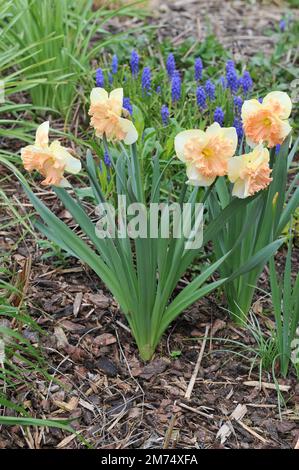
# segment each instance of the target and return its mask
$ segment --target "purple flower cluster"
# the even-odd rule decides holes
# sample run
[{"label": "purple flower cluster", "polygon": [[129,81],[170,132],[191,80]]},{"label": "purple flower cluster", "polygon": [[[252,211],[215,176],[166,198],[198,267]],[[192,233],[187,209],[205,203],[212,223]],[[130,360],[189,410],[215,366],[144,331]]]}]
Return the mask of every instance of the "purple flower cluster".
[{"label": "purple flower cluster", "polygon": [[201,58],[197,58],[195,59],[194,68],[194,77],[196,81],[202,80],[200,79],[202,78],[203,64]]},{"label": "purple flower cluster", "polygon": [[237,114],[240,114],[243,103],[243,101],[241,97],[239,96],[234,96],[233,100],[234,102],[234,106],[236,110]]},{"label": "purple flower cluster", "polygon": [[170,79],[172,78],[174,74],[176,69],[176,65],[174,55],[171,53],[170,53],[167,58],[166,63],[166,67],[168,75]]},{"label": "purple flower cluster", "polygon": [[107,150],[105,150],[104,155],[104,162],[107,167],[111,167],[111,160]]},{"label": "purple flower cluster", "polygon": [[174,103],[180,100],[181,96],[181,79],[178,71],[174,71],[172,78],[171,86],[171,90],[172,102]]},{"label": "purple flower cluster", "polygon": [[206,108],[206,94],[204,89],[202,86],[198,86],[196,92],[196,99],[198,107],[202,109],[202,110]]},{"label": "purple flower cluster", "polygon": [[114,54],[112,58],[111,68],[111,72],[114,76],[117,73],[118,69],[118,58],[116,54]]},{"label": "purple flower cluster", "polygon": [[207,80],[205,86],[205,88],[206,94],[211,101],[214,101],[215,99],[215,85],[209,80]]},{"label": "purple flower cluster", "polygon": [[233,94],[237,92],[239,87],[239,83],[238,76],[236,71],[234,62],[232,60],[228,60],[226,64],[226,76],[227,84]]},{"label": "purple flower cluster", "polygon": [[246,95],[251,91],[253,86],[253,82],[250,74],[246,69],[242,77],[241,81],[243,90],[245,95]]},{"label": "purple flower cluster", "polygon": [[237,134],[239,142],[243,137],[244,134],[242,120],[240,118],[236,117],[235,118],[233,123],[233,127],[235,127]]},{"label": "purple flower cluster", "polygon": [[169,116],[169,110],[167,106],[166,105],[162,105],[161,110],[161,117],[163,125],[166,126],[168,124]]},{"label": "purple flower cluster", "polygon": [[221,76],[218,81],[218,82],[224,90],[226,87],[226,80],[224,76]]},{"label": "purple flower cluster", "polygon": [[281,32],[284,32],[286,29],[286,21],[283,19],[281,19],[279,23],[279,28]]},{"label": "purple flower cluster", "polygon": [[138,51],[133,50],[131,54],[130,65],[132,75],[135,79],[137,77],[139,70],[139,56],[137,52]]},{"label": "purple flower cluster", "polygon": [[147,93],[150,91],[151,85],[151,71],[149,67],[144,67],[142,74],[141,85],[142,85],[142,89],[146,91]]},{"label": "purple flower cluster", "polygon": [[214,121],[218,123],[219,123],[220,126],[222,126],[224,121],[224,113],[221,107],[216,107],[214,114]]},{"label": "purple flower cluster", "polygon": [[123,100],[123,108],[127,110],[131,116],[133,113],[133,108],[129,97],[124,97]]},{"label": "purple flower cluster", "polygon": [[98,68],[96,71],[96,86],[102,88],[104,87],[104,76],[103,72],[101,68]]}]

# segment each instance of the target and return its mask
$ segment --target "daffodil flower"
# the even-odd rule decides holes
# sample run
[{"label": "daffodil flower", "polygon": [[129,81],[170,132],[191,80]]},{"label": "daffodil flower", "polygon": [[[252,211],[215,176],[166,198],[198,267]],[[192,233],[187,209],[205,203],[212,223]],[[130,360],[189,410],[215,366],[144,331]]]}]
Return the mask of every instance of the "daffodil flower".
[{"label": "daffodil flower", "polygon": [[270,148],[282,143],[292,129],[288,121],[291,112],[292,106],[291,100],[286,92],[275,91],[270,93],[264,98],[262,103],[255,99],[245,101],[242,107],[242,117],[244,130],[247,142],[252,148],[260,143],[264,143]]},{"label": "daffodil flower", "polygon": [[30,172],[36,170],[43,176],[45,177],[41,184],[45,185],[64,186],[68,186],[69,184],[63,175],[65,171],[69,173],[76,174],[81,170],[81,164],[80,160],[72,156],[67,149],[62,146],[59,141],[55,140],[49,146],[49,141],[48,137],[49,131],[49,123],[47,120],[37,128],[35,141],[35,145],[29,145],[21,149],[21,156],[23,163],[25,169]]},{"label": "daffodil flower", "polygon": [[186,171],[188,179],[187,184],[198,186],[210,186],[218,176],[223,176],[227,174],[228,165],[228,161],[235,153],[238,141],[237,134],[235,128],[222,128],[219,124],[215,122],[204,131],[196,129],[192,130],[187,130],[180,133],[175,137],[175,149],[177,157],[186,164]]},{"label": "daffodil flower", "polygon": [[231,158],[228,163],[228,177],[231,182],[234,183],[232,194],[240,198],[246,198],[267,187],[273,179],[270,177],[271,171],[269,164],[269,151],[260,144],[254,148],[252,152],[239,156]]},{"label": "daffodil flower", "polygon": [[91,117],[90,124],[94,127],[97,136],[101,138],[105,136],[108,141],[122,141],[126,144],[133,144],[138,138],[138,134],[133,122],[129,119],[122,118],[123,108],[123,88],[114,89],[108,96],[108,92],[102,88],[93,88],[90,96],[91,104],[89,111]]}]

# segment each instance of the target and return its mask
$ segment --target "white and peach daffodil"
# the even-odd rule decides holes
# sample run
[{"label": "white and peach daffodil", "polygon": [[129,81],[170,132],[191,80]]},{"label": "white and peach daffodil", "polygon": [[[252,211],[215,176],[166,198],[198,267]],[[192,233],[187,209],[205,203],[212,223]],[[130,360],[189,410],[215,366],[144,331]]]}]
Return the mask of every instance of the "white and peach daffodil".
[{"label": "white and peach daffodil", "polygon": [[210,186],[218,176],[223,176],[227,174],[228,166],[228,161],[235,153],[238,141],[236,130],[235,128],[222,128],[219,124],[215,122],[204,131],[195,129],[180,132],[175,138],[174,144],[177,157],[186,164],[186,171],[188,179],[187,184],[195,186]]},{"label": "white and peach daffodil", "polygon": [[288,121],[292,107],[292,103],[287,93],[279,91],[275,91],[267,94],[262,103],[255,99],[248,100],[243,103],[241,115],[245,134],[248,145],[253,147],[261,143],[265,143],[270,148],[282,143],[292,129]]},{"label": "white and peach daffodil", "polygon": [[242,199],[252,195],[268,186],[272,180],[270,176],[271,172],[269,165],[269,151],[260,144],[254,148],[252,152],[239,156],[231,158],[228,163],[228,177],[231,182],[234,183],[232,195]]},{"label": "white and peach daffodil", "polygon": [[37,128],[35,141],[34,145],[29,145],[21,149],[21,156],[23,163],[25,169],[30,172],[36,169],[45,179],[40,183],[44,185],[68,186],[69,184],[63,175],[65,171],[69,173],[76,174],[81,171],[81,164],[80,160],[72,156],[67,149],[62,146],[59,141],[55,140],[49,146],[49,141],[48,137],[49,131],[49,121],[46,121]]},{"label": "white and peach daffodil", "polygon": [[91,117],[90,123],[94,128],[97,136],[101,138],[105,135],[108,141],[122,141],[126,144],[132,144],[137,141],[138,137],[137,131],[132,121],[122,117],[123,107],[123,88],[114,89],[108,96],[108,92],[105,89],[97,87],[92,89],[90,97],[91,103],[89,114]]}]

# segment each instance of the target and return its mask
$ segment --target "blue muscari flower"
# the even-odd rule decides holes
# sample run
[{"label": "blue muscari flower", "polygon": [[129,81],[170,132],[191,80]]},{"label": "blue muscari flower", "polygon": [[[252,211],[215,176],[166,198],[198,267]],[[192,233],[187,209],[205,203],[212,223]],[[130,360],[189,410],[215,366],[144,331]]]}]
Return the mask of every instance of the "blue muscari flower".
[{"label": "blue muscari flower", "polygon": [[263,98],[261,96],[259,99],[258,97],[258,100],[261,104],[263,102]]},{"label": "blue muscari flower", "polygon": [[235,70],[235,65],[233,60],[228,60],[226,63],[226,73],[227,73],[232,70]]},{"label": "blue muscari flower", "polygon": [[161,86],[159,86],[161,85],[157,86],[156,91],[157,94],[160,94],[161,92]]},{"label": "blue muscari flower", "polygon": [[105,150],[104,155],[104,162],[107,167],[111,167],[111,161],[107,150]]},{"label": "blue muscari flower", "polygon": [[131,70],[131,74],[132,72],[133,77],[135,77],[138,75],[139,69],[139,56],[137,52],[138,51],[133,50],[131,54],[130,64]]},{"label": "blue muscari flower", "polygon": [[234,101],[234,105],[238,113],[242,112],[241,111],[242,105],[243,105],[243,101],[241,97],[239,96],[234,96],[233,101]]},{"label": "blue muscari flower", "polygon": [[176,69],[176,65],[174,55],[171,53],[167,56],[166,67],[169,78],[172,78]]},{"label": "blue muscari flower", "polygon": [[206,94],[204,89],[202,86],[198,86],[200,87],[197,87],[196,95],[196,99],[198,107],[202,109],[205,109],[206,107]]},{"label": "blue muscari flower", "polygon": [[227,70],[226,77],[228,86],[233,94],[237,92],[239,87],[239,83],[237,73],[235,69],[233,68],[231,68]]},{"label": "blue muscari flower", "polygon": [[281,19],[279,23],[279,27],[281,32],[284,32],[286,28],[286,21],[283,19]]},{"label": "blue muscari flower", "polygon": [[108,75],[108,80],[110,85],[112,85],[113,81],[113,77],[112,73],[109,72]]},{"label": "blue muscari flower", "polygon": [[215,85],[209,80],[207,80],[205,86],[206,95],[208,96],[211,101],[214,101],[215,99]]},{"label": "blue muscari flower", "polygon": [[141,85],[142,83],[142,89],[146,91],[148,93],[151,87],[151,71],[149,67],[144,67],[142,74]]},{"label": "blue muscari flower", "polygon": [[169,116],[169,110],[167,106],[168,105],[162,105],[161,110],[161,116],[163,125],[166,126],[168,124]]},{"label": "blue muscari flower", "polygon": [[114,76],[117,73],[118,69],[118,58],[116,54],[114,54],[112,58],[111,68],[111,72]]},{"label": "blue muscari flower", "polygon": [[245,70],[242,77],[242,87],[245,95],[247,95],[251,90],[253,86],[253,82],[249,72],[246,70]]},{"label": "blue muscari flower", "polygon": [[172,102],[176,102],[180,100],[181,96],[181,79],[178,71],[174,71],[172,78],[171,87]]},{"label": "blue muscari flower", "polygon": [[237,117],[236,116],[233,123],[233,127],[235,127],[237,134],[239,142],[242,138],[244,133],[243,129],[243,125],[241,119]]},{"label": "blue muscari flower", "polygon": [[104,76],[103,72],[101,68],[98,68],[96,71],[96,86],[102,88],[104,87]]},{"label": "blue muscari flower", "polygon": [[226,87],[226,80],[224,76],[221,76],[218,81],[224,90]]},{"label": "blue muscari flower", "polygon": [[194,68],[194,77],[196,81],[198,81],[202,78],[203,64],[201,58],[197,58],[195,59]]},{"label": "blue muscari flower", "polygon": [[123,108],[127,110],[131,116],[133,113],[133,108],[129,97],[124,97],[123,100]]},{"label": "blue muscari flower", "polygon": [[221,107],[216,107],[214,114],[214,121],[219,123],[220,126],[222,126],[224,121],[224,113]]},{"label": "blue muscari flower", "polygon": [[275,154],[278,154],[280,150],[281,146],[280,144],[277,144],[275,148]]}]

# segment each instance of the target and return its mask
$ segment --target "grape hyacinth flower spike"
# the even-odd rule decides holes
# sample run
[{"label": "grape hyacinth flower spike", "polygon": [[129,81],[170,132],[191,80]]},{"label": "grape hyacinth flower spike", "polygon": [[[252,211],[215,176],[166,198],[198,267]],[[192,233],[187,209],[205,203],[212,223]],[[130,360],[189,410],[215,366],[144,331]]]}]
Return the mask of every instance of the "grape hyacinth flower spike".
[{"label": "grape hyacinth flower spike", "polygon": [[170,53],[167,58],[166,64],[166,68],[169,79],[170,78],[171,80],[174,74],[176,69],[176,65],[174,55],[171,53]]},{"label": "grape hyacinth flower spike", "polygon": [[161,110],[161,116],[163,125],[166,126],[168,124],[169,116],[169,110],[167,106],[168,105],[162,105]]},{"label": "grape hyacinth flower spike", "polygon": [[215,99],[215,85],[210,81],[212,80],[207,80],[205,86],[205,88],[206,94],[211,101],[214,101]]},{"label": "grape hyacinth flower spike", "polygon": [[196,92],[196,99],[198,107],[203,110],[204,109],[206,108],[206,94],[204,89],[202,86],[198,86]]},{"label": "grape hyacinth flower spike", "polygon": [[96,86],[102,88],[104,87],[104,76],[103,72],[101,68],[98,68],[96,71]]},{"label": "grape hyacinth flower spike", "polygon": [[249,72],[246,69],[243,75],[241,82],[242,82],[242,86],[245,96],[251,91],[253,86],[253,82]]},{"label": "grape hyacinth flower spike", "polygon": [[147,91],[145,92],[149,93],[151,86],[151,71],[149,67],[144,67],[142,74],[141,84],[142,86],[142,90]]},{"label": "grape hyacinth flower spike", "polygon": [[194,75],[195,81],[197,81],[201,80],[202,76],[203,66],[201,58],[197,58],[195,59],[194,68]]},{"label": "grape hyacinth flower spike", "polygon": [[111,68],[111,72],[113,75],[117,74],[118,68],[118,58],[116,54],[114,54],[112,58]]},{"label": "grape hyacinth flower spike", "polygon": [[181,79],[178,71],[175,71],[172,78],[171,88],[172,102],[174,103],[180,100],[181,96]]},{"label": "grape hyacinth flower spike", "polygon": [[124,97],[123,100],[123,107],[132,117],[133,112],[133,108],[129,97]]},{"label": "grape hyacinth flower spike", "polygon": [[216,107],[214,114],[214,121],[218,123],[221,127],[223,125],[224,119],[224,113],[221,107]]},{"label": "grape hyacinth flower spike", "polygon": [[137,52],[138,51],[133,50],[131,54],[130,65],[132,75],[135,79],[137,77],[139,70],[139,56]]}]

